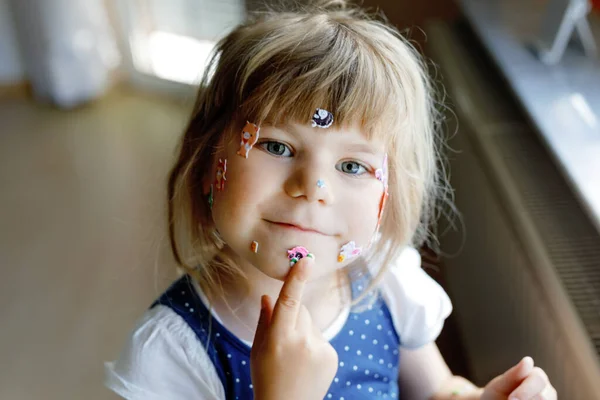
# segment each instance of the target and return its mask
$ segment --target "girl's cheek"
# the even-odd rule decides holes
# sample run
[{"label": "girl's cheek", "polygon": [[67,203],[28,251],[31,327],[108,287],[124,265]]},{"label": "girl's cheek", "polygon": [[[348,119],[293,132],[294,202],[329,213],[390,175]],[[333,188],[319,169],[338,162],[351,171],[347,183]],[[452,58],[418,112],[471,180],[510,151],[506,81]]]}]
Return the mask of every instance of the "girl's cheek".
[{"label": "girl's cheek", "polygon": [[[343,197],[350,200],[345,209],[345,214],[349,224],[351,234],[362,242],[369,241],[376,227],[379,213],[379,206],[383,190],[376,185],[370,186],[361,190],[354,191],[354,194],[347,194]],[[356,211],[361,209],[361,213]]]}]

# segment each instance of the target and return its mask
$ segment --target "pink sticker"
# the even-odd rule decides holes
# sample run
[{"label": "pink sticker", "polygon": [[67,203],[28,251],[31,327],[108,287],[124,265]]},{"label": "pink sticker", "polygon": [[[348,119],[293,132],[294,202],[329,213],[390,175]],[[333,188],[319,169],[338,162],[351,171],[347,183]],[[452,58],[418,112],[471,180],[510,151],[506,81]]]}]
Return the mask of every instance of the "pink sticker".
[{"label": "pink sticker", "polygon": [[380,225],[387,200],[389,196],[388,185],[388,158],[387,153],[384,158],[382,168],[376,170],[375,174],[377,179],[381,181],[384,187],[384,192],[380,201],[380,205],[379,209],[377,227],[376,225],[375,236],[379,230]]},{"label": "pink sticker", "polygon": [[375,173],[377,179],[381,181],[386,189],[387,189],[388,183],[388,158],[387,154],[386,154],[383,161],[382,168],[376,170]]},{"label": "pink sticker", "polygon": [[297,246],[289,250],[287,250],[287,254],[288,258],[290,261],[290,267],[294,265],[301,259],[305,257],[313,258],[314,260],[314,255],[308,251],[305,247],[299,246]]}]

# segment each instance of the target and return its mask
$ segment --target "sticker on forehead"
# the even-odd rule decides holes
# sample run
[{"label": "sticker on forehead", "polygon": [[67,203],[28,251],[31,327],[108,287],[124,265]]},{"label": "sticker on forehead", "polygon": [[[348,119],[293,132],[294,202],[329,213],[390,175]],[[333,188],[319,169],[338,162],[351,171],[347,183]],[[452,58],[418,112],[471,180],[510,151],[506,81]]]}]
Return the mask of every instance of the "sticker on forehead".
[{"label": "sticker on forehead", "polygon": [[313,254],[308,252],[308,251],[305,247],[299,246],[297,246],[287,251],[288,258],[290,263],[290,267],[294,266],[299,260],[305,257],[311,258],[313,259],[315,258]]},{"label": "sticker on forehead", "polygon": [[216,175],[215,184],[217,191],[221,191],[224,190],[226,178],[227,166],[227,159],[219,159]]},{"label": "sticker on forehead", "polygon": [[317,108],[312,118],[312,127],[329,128],[332,124],[334,119],[332,113],[324,109]]},{"label": "sticker on forehead", "polygon": [[259,243],[257,241],[253,241],[251,244],[251,251],[255,253],[258,253]]},{"label": "sticker on forehead", "polygon": [[358,256],[362,253],[362,249],[361,247],[357,247],[355,241],[351,241],[342,246],[340,252],[338,256],[338,262],[341,263],[349,259],[354,258]]},{"label": "sticker on forehead", "polygon": [[248,155],[253,146],[257,143],[259,136],[259,131],[260,129],[257,125],[247,121],[241,132],[241,137],[240,148],[237,152],[237,154],[245,158],[248,158]]}]

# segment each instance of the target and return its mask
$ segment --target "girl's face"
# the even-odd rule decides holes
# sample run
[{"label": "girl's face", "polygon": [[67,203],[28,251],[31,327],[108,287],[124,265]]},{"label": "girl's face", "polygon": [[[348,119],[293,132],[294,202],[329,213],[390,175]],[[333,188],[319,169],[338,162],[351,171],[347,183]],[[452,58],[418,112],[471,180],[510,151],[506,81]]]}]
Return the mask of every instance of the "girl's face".
[{"label": "girl's face", "polygon": [[[383,165],[385,155],[382,143],[368,140],[357,128],[335,129],[335,125],[327,129],[314,128],[309,125],[292,124],[280,127],[261,126],[258,140],[246,158],[236,154],[240,148],[240,136],[235,137],[215,159],[227,159],[226,179],[223,190],[219,191],[215,183],[216,172],[212,174],[214,201],[212,212],[216,227],[226,243],[237,255],[251,263],[269,277],[283,280],[290,269],[287,250],[297,246],[303,246],[316,256],[315,269],[312,279],[329,274],[353,261],[349,256],[341,263],[337,261],[342,247],[352,240],[365,250],[376,228],[380,203],[384,190],[383,184],[375,177],[375,171]],[[254,253],[251,246],[255,240],[258,244],[258,252]]]}]

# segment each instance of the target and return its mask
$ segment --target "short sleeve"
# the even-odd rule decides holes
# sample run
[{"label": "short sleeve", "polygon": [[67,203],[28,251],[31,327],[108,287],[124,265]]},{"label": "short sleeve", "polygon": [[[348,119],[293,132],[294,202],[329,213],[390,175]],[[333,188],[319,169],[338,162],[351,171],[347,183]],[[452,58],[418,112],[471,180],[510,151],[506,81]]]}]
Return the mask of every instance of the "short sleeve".
[{"label": "short sleeve", "polygon": [[408,246],[386,272],[381,284],[383,296],[390,310],[395,328],[400,338],[402,347],[413,349],[421,347],[436,340],[442,330],[445,320],[452,311],[452,304],[444,289],[421,268],[421,257],[417,250]]},{"label": "short sleeve", "polygon": [[147,311],[132,333],[117,361],[105,363],[105,385],[122,397],[129,400],[180,400],[187,399],[218,400],[225,399],[224,390],[215,368],[202,345],[191,328],[185,323],[181,317],[167,307],[159,305]]}]

